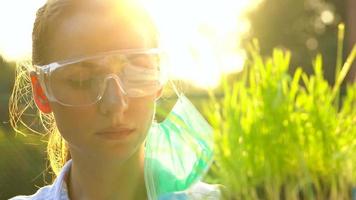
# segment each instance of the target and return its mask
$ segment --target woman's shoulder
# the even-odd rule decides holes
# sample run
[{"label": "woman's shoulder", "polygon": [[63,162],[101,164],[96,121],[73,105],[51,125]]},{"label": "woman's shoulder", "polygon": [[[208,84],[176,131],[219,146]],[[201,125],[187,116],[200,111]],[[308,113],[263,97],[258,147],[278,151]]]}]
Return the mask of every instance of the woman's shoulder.
[{"label": "woman's shoulder", "polygon": [[67,193],[67,187],[65,183],[64,183],[62,179],[57,178],[53,184],[51,185],[49,185],[39,188],[35,194],[26,196],[27,195],[24,195],[16,196],[8,200],[67,200],[69,199]]},{"label": "woman's shoulder", "polygon": [[47,185],[37,190],[37,192],[35,194],[26,196],[27,195],[16,196],[8,200],[48,200],[53,199],[51,195],[53,195],[53,186],[51,185]]},{"label": "woman's shoulder", "polygon": [[38,189],[36,193],[32,195],[27,196],[23,195],[19,196],[15,196],[9,200],[68,200],[67,187],[65,180],[64,180],[70,168],[71,164],[71,160],[65,164],[60,173],[55,180],[51,185],[47,185]]},{"label": "woman's shoulder", "polygon": [[199,200],[203,199],[212,200],[218,200],[222,198],[221,190],[220,189],[220,185],[209,184],[204,182],[199,181],[188,189],[183,191],[166,194],[159,197],[159,200],[170,200],[174,199],[179,200]]},{"label": "woman's shoulder", "polygon": [[220,185],[209,184],[204,182],[199,182],[195,184],[189,189],[188,189],[187,193],[190,198],[188,199],[200,199],[217,200],[221,198],[221,196]]},{"label": "woman's shoulder", "polygon": [[[187,190],[173,193],[161,196],[158,200],[170,200],[175,199],[188,200],[186,199],[193,200],[199,200],[204,199],[213,200],[217,200],[221,198],[221,193],[218,185],[213,185],[203,182],[197,182],[197,183]],[[49,185],[41,188],[34,194],[33,195],[25,196],[23,195],[14,197],[8,200],[50,200],[55,199],[56,194],[55,196],[54,186],[53,185]],[[64,196],[66,195],[62,195],[60,196]]]}]

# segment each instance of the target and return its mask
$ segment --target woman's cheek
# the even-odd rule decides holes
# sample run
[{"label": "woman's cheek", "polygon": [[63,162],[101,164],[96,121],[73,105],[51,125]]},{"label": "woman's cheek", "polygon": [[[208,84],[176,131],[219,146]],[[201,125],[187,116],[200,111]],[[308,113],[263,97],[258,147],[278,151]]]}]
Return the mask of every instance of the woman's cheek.
[{"label": "woman's cheek", "polygon": [[151,97],[144,97],[146,98],[141,98],[136,100],[132,103],[133,109],[131,110],[132,114],[131,119],[135,120],[135,123],[139,123],[137,124],[142,130],[143,131],[147,131],[150,126],[152,122],[155,104],[155,102],[153,98]]},{"label": "woman's cheek", "polygon": [[90,109],[90,107],[86,108],[87,109],[81,108],[66,107],[60,105],[53,107],[53,111],[58,128],[61,132],[65,133],[76,134],[71,132],[73,132],[80,133],[92,129],[91,125],[94,125],[95,117],[95,113],[94,109]]}]

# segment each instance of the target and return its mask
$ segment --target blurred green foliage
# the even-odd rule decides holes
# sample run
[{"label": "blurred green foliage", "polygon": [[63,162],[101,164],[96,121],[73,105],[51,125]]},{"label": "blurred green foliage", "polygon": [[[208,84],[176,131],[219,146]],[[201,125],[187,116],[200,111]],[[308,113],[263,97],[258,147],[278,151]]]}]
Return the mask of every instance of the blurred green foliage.
[{"label": "blurred green foliage", "polygon": [[206,103],[206,114],[215,131],[216,141],[216,161],[213,165],[209,179],[226,186],[234,199],[264,199],[268,200],[289,199],[295,200],[302,199],[351,199],[351,188],[356,186],[356,116],[356,82],[348,86],[346,95],[341,98],[341,107],[335,102],[339,93],[340,86],[350,68],[352,62],[356,56],[356,45],[339,74],[338,83],[333,86],[329,85],[322,72],[323,63],[321,55],[317,56],[313,63],[314,74],[309,76],[299,67],[293,75],[287,73],[290,65],[291,53],[275,49],[270,57],[263,58],[258,50],[258,45],[250,45],[250,59],[243,73],[243,79],[232,81],[225,80],[222,86],[224,97],[220,99],[216,99]]},{"label": "blurred green foliage", "polygon": [[29,195],[34,193],[40,187],[46,185],[50,178],[48,171],[45,171],[46,167],[45,145],[40,136],[28,134],[26,138],[22,135],[16,135],[14,133],[0,129],[0,199],[7,199],[14,196],[22,194],[23,195]]},{"label": "blurred green foliage", "polygon": [[8,108],[8,104],[9,98],[10,97],[14,82],[15,76],[15,63],[13,62],[8,62],[1,57],[1,54],[0,57],[0,128],[3,127],[9,128]]}]

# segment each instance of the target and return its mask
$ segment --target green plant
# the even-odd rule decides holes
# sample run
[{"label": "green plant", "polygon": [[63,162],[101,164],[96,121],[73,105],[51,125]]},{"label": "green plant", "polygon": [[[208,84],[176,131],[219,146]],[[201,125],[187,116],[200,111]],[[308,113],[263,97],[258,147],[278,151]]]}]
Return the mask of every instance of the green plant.
[{"label": "green plant", "polygon": [[43,136],[36,135],[26,132],[26,138],[21,135],[16,135],[13,131],[0,128],[0,199],[8,199],[17,195],[29,195],[34,193],[41,187],[50,183],[50,174],[46,168],[45,151],[46,144],[43,140],[44,140]]},{"label": "green plant", "polygon": [[215,160],[208,178],[226,186],[230,193],[230,199],[286,199],[290,200],[305,199],[351,199],[351,187],[356,185],[356,111],[356,83],[347,86],[347,91],[344,97],[340,98],[341,102],[339,107],[339,99],[340,87],[356,55],[356,45],[340,70],[334,86],[330,86],[323,76],[322,63],[322,56],[318,55],[313,63],[314,69],[314,74],[309,76],[298,67],[293,76],[288,73],[291,52],[275,49],[271,57],[263,59],[259,52],[258,44],[255,42],[249,46],[250,58],[243,72],[243,78],[232,82],[225,79],[222,85],[224,97],[220,99],[211,94],[212,101],[207,103],[206,115],[215,130],[216,146],[216,153]]}]

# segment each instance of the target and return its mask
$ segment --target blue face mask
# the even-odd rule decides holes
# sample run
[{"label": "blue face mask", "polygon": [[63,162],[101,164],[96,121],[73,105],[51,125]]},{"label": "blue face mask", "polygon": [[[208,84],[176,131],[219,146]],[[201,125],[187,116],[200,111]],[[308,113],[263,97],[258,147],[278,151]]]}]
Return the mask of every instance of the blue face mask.
[{"label": "blue face mask", "polygon": [[156,200],[160,197],[168,194],[186,190],[201,179],[210,166],[213,156],[213,131],[211,127],[188,99],[182,94],[178,94],[178,99],[172,110],[163,122],[159,123],[154,122],[150,129],[146,140],[145,149],[145,163],[144,167],[146,186],[148,194],[149,200]]}]

